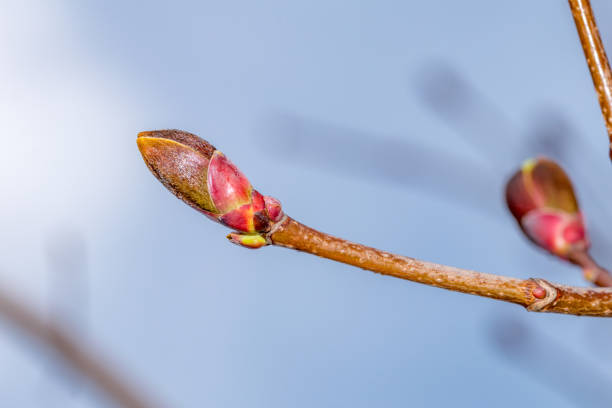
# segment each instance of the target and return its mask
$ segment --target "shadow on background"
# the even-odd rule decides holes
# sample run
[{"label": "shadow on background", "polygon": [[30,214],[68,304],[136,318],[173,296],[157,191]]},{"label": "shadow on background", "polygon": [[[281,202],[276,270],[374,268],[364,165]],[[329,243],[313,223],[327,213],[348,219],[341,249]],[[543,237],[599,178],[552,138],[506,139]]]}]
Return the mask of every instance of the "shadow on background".
[{"label": "shadow on background", "polygon": [[612,399],[612,382],[608,375],[569,349],[563,346],[553,338],[530,328],[518,318],[506,317],[496,315],[490,321],[485,331],[491,345],[507,363],[519,370],[523,374],[547,387],[552,392],[567,399],[578,407],[607,407]]},{"label": "shadow on background", "polygon": [[304,165],[341,173],[378,183],[392,183],[424,192],[494,218],[507,217],[508,213],[502,203],[503,183],[520,165],[526,158],[542,155],[555,159],[566,169],[575,182],[579,194],[584,193],[592,207],[586,217],[598,222],[589,224],[594,256],[605,265],[612,265],[612,255],[608,250],[610,241],[600,226],[612,224],[612,212],[606,205],[606,196],[592,180],[598,169],[584,165],[597,162],[597,156],[582,143],[576,131],[562,113],[552,108],[543,107],[535,112],[525,132],[520,131],[495,104],[476,89],[461,73],[443,61],[426,63],[414,80],[414,90],[424,106],[469,144],[484,160],[476,162],[430,146],[420,141],[395,140],[387,137],[301,116],[295,113],[279,113],[270,115],[254,133],[261,147],[286,160],[299,161]]}]

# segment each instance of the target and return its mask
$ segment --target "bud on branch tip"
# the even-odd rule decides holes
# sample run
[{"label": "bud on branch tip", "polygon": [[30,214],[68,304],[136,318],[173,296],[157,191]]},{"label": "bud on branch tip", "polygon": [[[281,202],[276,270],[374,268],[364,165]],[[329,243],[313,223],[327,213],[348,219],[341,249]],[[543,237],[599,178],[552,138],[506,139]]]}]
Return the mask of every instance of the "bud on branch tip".
[{"label": "bud on branch tip", "polygon": [[[145,162],[153,174],[174,194],[189,205],[214,220],[235,230],[226,237],[234,244],[253,249],[272,244],[312,254],[386,275],[452,290],[520,304],[531,310],[598,316],[612,316],[612,297],[609,291],[588,290],[552,284],[540,279],[525,280],[464,270],[392,254],[341,239],[310,228],[283,214],[280,202],[272,197],[262,195],[254,189],[242,172],[211,144],[190,133],[178,130],[140,132],[136,142]],[[587,254],[588,243],[581,216],[568,178],[558,166],[549,160],[539,159],[527,163],[509,182],[507,188],[508,205],[525,233],[535,242],[555,254],[580,265],[598,286],[612,286],[612,276],[593,262]]]},{"label": "bud on branch tip", "polygon": [[580,211],[570,179],[560,166],[552,160],[544,158],[526,160],[520,170],[516,172],[508,182],[506,188],[506,201],[510,211],[527,237],[538,246],[563,259],[573,261],[573,253],[587,253],[589,246],[589,242],[583,217]]},{"label": "bud on branch tip", "polygon": [[237,231],[227,236],[231,242],[249,248],[258,248],[268,244],[265,235],[283,216],[281,204],[277,199],[267,196],[263,196],[253,188],[247,178],[226,156],[209,143],[193,134],[178,130],[160,130],[139,133],[137,139],[138,147],[147,166],[162,184],[187,204],[214,220]]}]

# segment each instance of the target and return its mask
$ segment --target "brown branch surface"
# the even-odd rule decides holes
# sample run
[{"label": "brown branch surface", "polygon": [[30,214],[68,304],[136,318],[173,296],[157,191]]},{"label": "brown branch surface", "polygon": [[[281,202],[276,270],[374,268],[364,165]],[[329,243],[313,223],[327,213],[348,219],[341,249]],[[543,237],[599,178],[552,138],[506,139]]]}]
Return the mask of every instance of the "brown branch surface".
[{"label": "brown branch surface", "polygon": [[609,271],[603,268],[596,263],[589,254],[588,252],[582,251],[576,251],[576,252],[568,254],[568,259],[573,263],[581,267],[582,268],[585,279],[600,287],[612,287],[612,276]]},{"label": "brown branch surface", "polygon": [[596,91],[598,95],[599,102],[609,136],[610,148],[610,156],[612,160],[612,75],[608,59],[602,42],[599,33],[595,19],[589,0],[568,0],[577,29],[594,85]]},{"label": "brown branch surface", "polygon": [[87,378],[119,406],[126,408],[150,408],[156,406],[133,389],[94,354],[81,345],[74,337],[57,325],[46,321],[24,304],[11,296],[4,290],[0,290],[0,316],[7,319],[18,328],[54,351],[70,366],[84,377]]},{"label": "brown branch surface", "polygon": [[612,316],[612,289],[600,288],[577,288],[548,282],[541,279],[529,279],[525,280],[477,272],[418,260],[408,257],[397,255],[344,240],[315,230],[288,217],[274,227],[268,235],[268,239],[272,244],[305,252],[382,274],[450,290],[496,299],[521,305],[532,311],[607,317]]}]

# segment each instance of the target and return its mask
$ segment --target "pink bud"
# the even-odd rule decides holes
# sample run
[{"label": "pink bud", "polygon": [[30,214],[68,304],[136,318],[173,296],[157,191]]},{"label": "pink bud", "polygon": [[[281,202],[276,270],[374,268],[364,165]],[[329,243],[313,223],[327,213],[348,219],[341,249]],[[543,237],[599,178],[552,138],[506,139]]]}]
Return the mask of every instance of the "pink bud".
[{"label": "pink bud", "polygon": [[216,207],[219,213],[225,213],[250,203],[252,187],[249,181],[235,165],[223,155],[220,151],[216,150],[213,155],[209,164],[207,177],[209,192]]},{"label": "pink bud", "polygon": [[539,246],[560,257],[566,258],[571,251],[587,251],[589,243],[582,215],[579,210],[578,204],[569,178],[560,166],[551,160],[544,158],[539,158],[526,161],[522,167],[508,182],[506,188],[506,201],[511,212],[527,237]]},{"label": "pink bud", "polygon": [[282,218],[283,214],[281,203],[276,199],[272,197],[268,196],[263,197],[265,204],[265,208],[267,213],[269,217],[272,221],[278,221]]},{"label": "pink bud", "polygon": [[[282,209],[278,200],[270,197],[264,197],[252,187],[249,181],[237,167],[219,151],[207,142],[190,133],[178,130],[162,130],[160,131],[143,132],[138,135],[137,143],[145,162],[153,174],[170,190],[178,197],[210,218],[236,230],[246,233],[265,232],[270,230],[272,224],[282,218]],[[254,243],[253,238],[245,238],[250,244]]]},{"label": "pink bud", "polygon": [[588,247],[588,242],[581,214],[569,214],[557,211],[544,209],[542,210],[532,210],[523,217],[521,223],[526,234],[537,244],[548,251],[561,256],[565,256],[570,249],[579,250],[586,250]]}]

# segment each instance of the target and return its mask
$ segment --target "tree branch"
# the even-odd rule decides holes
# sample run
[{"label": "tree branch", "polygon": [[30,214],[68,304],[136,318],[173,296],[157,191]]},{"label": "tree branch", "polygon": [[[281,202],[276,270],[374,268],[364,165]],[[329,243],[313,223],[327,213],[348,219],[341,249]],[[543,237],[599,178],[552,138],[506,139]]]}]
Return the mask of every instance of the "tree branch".
[{"label": "tree branch", "polygon": [[428,285],[513,303],[521,305],[532,311],[607,317],[612,316],[612,289],[604,288],[578,288],[548,282],[541,279],[529,279],[525,280],[483,273],[432,263],[390,253],[337,238],[310,228],[288,217],[276,224],[266,236],[268,243],[305,252],[375,272]]},{"label": "tree branch", "polygon": [[589,0],[568,0],[577,29],[594,85],[596,91],[598,95],[599,102],[609,136],[610,146],[610,156],[612,160],[612,75],[608,59],[602,42],[599,33]]},{"label": "tree branch", "polygon": [[575,251],[568,254],[568,259],[573,263],[581,267],[582,268],[585,279],[600,287],[612,287],[612,276],[609,271],[597,264],[589,254],[588,252],[582,251]]},{"label": "tree branch", "polygon": [[126,408],[149,408],[157,406],[131,387],[105,364],[94,354],[89,351],[67,332],[57,325],[45,321],[21,302],[9,295],[6,290],[0,289],[0,316],[7,319],[18,328],[54,351],[71,367],[94,384],[119,406]]}]

